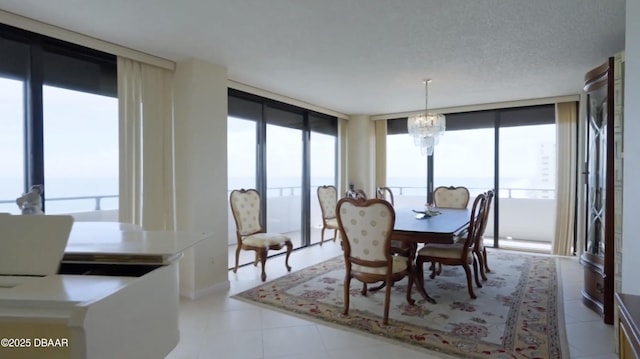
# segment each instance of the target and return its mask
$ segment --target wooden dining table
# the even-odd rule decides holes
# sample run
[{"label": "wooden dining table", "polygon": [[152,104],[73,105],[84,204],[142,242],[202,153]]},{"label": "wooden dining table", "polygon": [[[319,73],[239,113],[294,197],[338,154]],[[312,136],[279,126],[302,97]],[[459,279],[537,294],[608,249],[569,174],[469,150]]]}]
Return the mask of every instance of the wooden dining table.
[{"label": "wooden dining table", "polygon": [[[410,252],[409,263],[415,275],[415,265],[413,264],[418,244],[439,243],[453,243],[455,235],[461,232],[469,225],[471,213],[471,209],[434,208],[434,210],[439,213],[430,217],[417,218],[418,213],[415,213],[413,209],[409,208],[395,208],[396,219],[393,231],[391,236],[391,240],[401,241],[411,248]],[[416,287],[418,291],[426,301],[435,304],[435,300],[428,295],[423,283],[416,282]]]}]

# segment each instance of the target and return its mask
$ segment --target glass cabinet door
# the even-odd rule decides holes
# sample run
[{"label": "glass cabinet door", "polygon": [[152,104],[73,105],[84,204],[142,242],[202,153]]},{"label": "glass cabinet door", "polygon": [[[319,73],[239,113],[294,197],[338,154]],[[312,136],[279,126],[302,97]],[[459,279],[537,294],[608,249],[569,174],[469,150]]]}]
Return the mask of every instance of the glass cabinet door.
[{"label": "glass cabinet door", "polygon": [[587,164],[586,168],[587,182],[587,224],[585,247],[585,252],[598,256],[603,256],[605,250],[604,246],[605,240],[606,188],[607,124],[608,126],[606,86],[601,87],[588,94],[587,143]]}]

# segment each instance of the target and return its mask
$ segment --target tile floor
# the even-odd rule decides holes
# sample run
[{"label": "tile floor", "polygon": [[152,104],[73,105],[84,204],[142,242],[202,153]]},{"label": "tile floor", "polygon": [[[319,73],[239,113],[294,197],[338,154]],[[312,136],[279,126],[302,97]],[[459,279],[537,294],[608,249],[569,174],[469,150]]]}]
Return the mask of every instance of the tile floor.
[{"label": "tile floor", "polygon": [[[166,358],[173,359],[217,358],[224,359],[290,358],[303,359],[365,358],[369,359],[408,358],[439,358],[404,346],[388,343],[375,338],[338,329],[232,299],[229,296],[260,284],[260,271],[258,267],[246,266],[240,268],[237,274],[229,272],[231,287],[228,292],[217,293],[195,300],[182,299],[180,313],[181,340],[179,344]],[[582,269],[575,258],[562,258],[560,268],[563,286],[565,319],[571,359],[615,359],[613,327],[603,324],[600,317],[582,305],[580,291],[583,275]],[[291,255],[290,263],[294,271],[341,254],[339,243],[329,242],[323,245],[295,251]],[[283,255],[267,261],[267,281],[286,274]]]}]

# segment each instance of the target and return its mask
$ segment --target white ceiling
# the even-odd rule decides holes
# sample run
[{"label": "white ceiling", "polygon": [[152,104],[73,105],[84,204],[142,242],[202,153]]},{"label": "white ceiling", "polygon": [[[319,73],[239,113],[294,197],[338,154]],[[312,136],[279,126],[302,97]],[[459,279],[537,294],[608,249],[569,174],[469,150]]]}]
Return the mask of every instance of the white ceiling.
[{"label": "white ceiling", "polygon": [[584,74],[613,54],[624,49],[625,0],[262,0],[0,0],[0,9],[175,61],[196,58],[227,67],[229,79],[347,114],[384,114],[424,109],[424,78],[434,79],[429,88],[429,108],[437,108],[577,94],[582,88]]}]

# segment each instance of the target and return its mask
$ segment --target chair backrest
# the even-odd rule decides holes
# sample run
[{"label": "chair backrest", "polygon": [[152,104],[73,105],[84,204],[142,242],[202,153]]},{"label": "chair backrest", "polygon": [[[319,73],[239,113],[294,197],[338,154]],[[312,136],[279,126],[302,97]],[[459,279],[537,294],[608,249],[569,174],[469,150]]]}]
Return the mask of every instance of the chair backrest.
[{"label": "chair backrest", "polygon": [[436,207],[443,208],[467,208],[469,202],[470,196],[468,189],[465,187],[460,186],[456,187],[452,186],[438,186],[434,191],[434,203]]},{"label": "chair backrest", "polygon": [[481,223],[480,227],[478,230],[476,242],[474,244],[477,249],[481,248],[481,243],[484,239],[483,237],[486,229],[489,217],[491,203],[494,196],[494,190],[490,190],[482,194],[485,196],[483,214],[482,212]]},{"label": "chair backrest", "polygon": [[472,208],[469,225],[467,233],[467,237],[465,240],[465,253],[472,249],[480,239],[479,239],[482,233],[485,214],[486,212],[486,197],[484,193],[477,196],[474,201]]},{"label": "chair backrest", "polygon": [[485,201],[485,206],[484,221],[481,235],[483,235],[487,225],[489,218],[490,211],[493,198],[495,194],[495,190],[490,190],[485,193],[486,198]]},{"label": "chair backrest", "polygon": [[377,187],[376,192],[376,198],[386,200],[391,203],[392,207],[394,204],[394,198],[392,190],[388,187]]},{"label": "chair backrest", "polygon": [[392,260],[390,250],[390,238],[395,222],[395,212],[389,202],[380,199],[358,200],[343,198],[338,201],[337,208],[337,218],[343,241],[343,248],[346,261],[370,267],[380,267],[390,265]]},{"label": "chair backrest", "polygon": [[337,191],[336,187],[332,185],[324,185],[317,188],[317,194],[319,203],[321,208],[322,214],[323,219],[331,219],[336,217]]},{"label": "chair backrest", "polygon": [[245,236],[263,231],[260,221],[260,195],[258,191],[254,189],[241,189],[239,190],[233,190],[230,195],[230,200],[229,200],[235,222],[238,235]]}]

